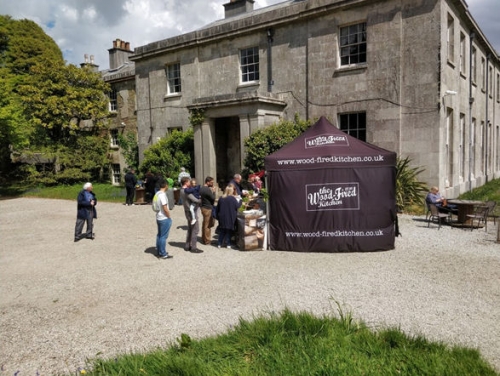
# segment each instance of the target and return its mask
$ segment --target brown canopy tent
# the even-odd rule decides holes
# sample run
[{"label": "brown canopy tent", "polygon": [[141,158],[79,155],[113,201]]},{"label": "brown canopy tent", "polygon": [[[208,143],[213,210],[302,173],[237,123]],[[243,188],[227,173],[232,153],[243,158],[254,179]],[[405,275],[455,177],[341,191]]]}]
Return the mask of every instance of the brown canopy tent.
[{"label": "brown canopy tent", "polygon": [[326,118],[321,117],[318,122],[294,140],[276,152],[265,158],[265,165],[269,198],[269,225],[268,232],[270,249],[292,251],[325,252],[356,251],[370,251],[394,249],[397,216],[395,199],[396,153],[369,144],[350,136],[336,128]]}]

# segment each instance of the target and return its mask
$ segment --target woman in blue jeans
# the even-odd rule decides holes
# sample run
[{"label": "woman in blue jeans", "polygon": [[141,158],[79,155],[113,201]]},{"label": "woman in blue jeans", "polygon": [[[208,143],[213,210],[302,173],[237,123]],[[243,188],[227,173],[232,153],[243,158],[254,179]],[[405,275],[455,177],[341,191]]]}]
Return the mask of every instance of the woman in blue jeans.
[{"label": "woman in blue jeans", "polygon": [[221,248],[225,243],[227,248],[233,248],[231,244],[231,238],[235,225],[238,209],[242,204],[241,199],[234,195],[234,187],[228,184],[223,195],[219,200],[217,206],[217,217],[219,224],[219,229],[218,248]]}]

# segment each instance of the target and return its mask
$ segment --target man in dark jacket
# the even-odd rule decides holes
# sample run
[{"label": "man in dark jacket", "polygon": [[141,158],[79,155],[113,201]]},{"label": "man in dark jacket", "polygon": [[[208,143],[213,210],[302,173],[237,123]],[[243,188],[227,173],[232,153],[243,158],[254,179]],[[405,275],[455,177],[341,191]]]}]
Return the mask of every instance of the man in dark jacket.
[{"label": "man in dark jacket", "polygon": [[[96,197],[92,190],[93,190],[92,184],[88,182],[84,184],[83,189],[78,195],[77,200],[77,218],[75,228],[75,232],[74,241],[76,242],[84,238],[94,239],[95,235],[93,232],[93,219],[98,217],[97,215],[95,207],[97,203]],[[86,228],[86,233],[82,234],[83,227],[85,222],[87,223]]]},{"label": "man in dark jacket", "polygon": [[212,216],[212,210],[215,200],[215,196],[214,179],[208,175],[205,179],[205,184],[200,188],[201,208],[201,213],[203,218],[202,227],[202,243],[206,245],[210,244],[211,240],[211,229],[214,225],[214,219]]},{"label": "man in dark jacket", "polygon": [[129,170],[125,176],[126,198],[126,204],[127,206],[134,205],[133,203],[135,191],[135,189],[137,182],[137,177],[135,176],[135,172],[133,169]]}]

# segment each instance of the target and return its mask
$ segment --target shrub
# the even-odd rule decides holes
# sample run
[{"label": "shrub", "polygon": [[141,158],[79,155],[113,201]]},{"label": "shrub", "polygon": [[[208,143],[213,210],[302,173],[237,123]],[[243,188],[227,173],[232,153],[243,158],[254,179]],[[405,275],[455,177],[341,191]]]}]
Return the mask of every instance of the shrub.
[{"label": "shrub", "polygon": [[397,172],[396,179],[396,203],[399,210],[403,210],[403,208],[413,205],[423,203],[423,192],[427,191],[427,187],[425,183],[418,180],[417,176],[424,170],[417,167],[410,167],[411,160],[407,157],[403,159],[398,158],[396,168]]},{"label": "shrub", "polygon": [[282,120],[275,124],[257,131],[245,139],[244,143],[246,151],[246,157],[244,161],[245,168],[244,173],[245,175],[259,171],[264,169],[264,158],[268,155],[278,150],[285,145],[293,140],[311,126],[311,122],[307,120],[302,120],[296,115],[293,121]]},{"label": "shrub", "polygon": [[155,173],[160,173],[165,177],[176,177],[181,167],[185,167],[187,171],[193,172],[194,168],[194,133],[192,128],[186,131],[174,130],[168,135],[157,142],[144,151],[144,159],[139,169],[143,175],[148,171]]}]

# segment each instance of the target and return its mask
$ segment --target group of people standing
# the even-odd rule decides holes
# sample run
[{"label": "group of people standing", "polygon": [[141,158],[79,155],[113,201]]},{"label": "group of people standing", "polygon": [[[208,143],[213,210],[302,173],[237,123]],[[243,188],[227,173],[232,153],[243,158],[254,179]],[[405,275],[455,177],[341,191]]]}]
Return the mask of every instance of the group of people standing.
[{"label": "group of people standing", "polygon": [[218,238],[217,245],[219,249],[223,246],[230,248],[235,248],[231,241],[236,222],[237,214],[239,208],[242,204],[242,195],[248,194],[248,191],[242,189],[240,184],[241,180],[241,176],[237,174],[225,189],[224,193],[215,206],[216,196],[216,189],[214,185],[214,178],[210,176],[206,176],[203,186],[197,185],[195,179],[188,176],[181,177],[180,182],[181,186],[180,197],[187,222],[187,230],[184,250],[194,253],[200,253],[204,252],[197,247],[198,235],[200,231],[199,217],[201,211],[202,223],[201,240],[202,244],[207,245],[211,244],[212,238],[212,229],[215,225],[215,216],[218,221]]},{"label": "group of people standing", "polygon": [[[194,253],[204,252],[197,247],[198,235],[200,231],[200,212],[202,221],[201,228],[201,241],[205,246],[212,243],[212,230],[215,226],[216,218],[218,222],[217,231],[218,235],[217,248],[225,247],[230,248],[236,247],[231,242],[236,223],[238,210],[242,204],[242,197],[248,194],[248,190],[242,189],[241,182],[242,176],[237,173],[226,187],[216,206],[216,190],[213,177],[207,176],[202,186],[196,184],[196,179],[190,177],[184,169],[179,175],[180,191],[180,200],[182,204],[187,222],[187,230],[184,250]],[[159,258],[164,259],[173,258],[166,250],[166,242],[172,225],[171,210],[174,204],[173,197],[167,194],[173,183],[172,179],[165,179],[161,176],[155,177],[147,174],[145,182],[155,181],[155,192],[151,199],[153,209],[156,214],[157,229],[156,246]],[[84,238],[94,239],[95,235],[93,231],[93,219],[97,218],[96,206],[97,200],[91,183],[85,183],[77,198],[78,204],[74,241],[76,242]],[[130,170],[125,177],[125,182],[127,194],[126,205],[133,205],[133,200],[137,179],[134,170]],[[86,232],[82,234],[85,222],[87,225]]]}]

